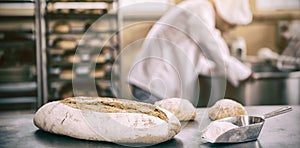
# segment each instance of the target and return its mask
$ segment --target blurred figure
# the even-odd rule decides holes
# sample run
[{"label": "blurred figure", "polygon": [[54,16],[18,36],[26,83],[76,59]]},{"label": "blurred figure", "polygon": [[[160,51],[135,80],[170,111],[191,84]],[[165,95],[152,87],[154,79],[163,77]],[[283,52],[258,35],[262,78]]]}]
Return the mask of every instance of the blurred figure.
[{"label": "blurred figure", "polygon": [[193,103],[198,100],[199,92],[199,88],[198,75],[222,75],[228,79],[234,86],[238,86],[239,82],[249,77],[252,71],[241,62],[230,55],[229,50],[224,40],[221,35],[221,32],[225,32],[233,28],[237,25],[244,25],[249,24],[252,20],[252,14],[250,9],[248,0],[185,0],[173,8],[162,17],[153,27],[148,34],[143,44],[143,46],[135,61],[129,73],[128,80],[132,88],[132,94],[136,100],[149,103],[153,103],[161,99],[168,98],[177,97],[190,100]]},{"label": "blurred figure", "polygon": [[[292,25],[289,24],[289,22],[282,22],[280,29],[279,48],[279,52],[280,54],[276,60],[277,60],[277,68],[282,71],[295,71],[300,70],[300,37],[298,33],[299,31],[299,27],[293,28]],[[298,27],[300,25],[299,23]]]},{"label": "blurred figure", "polygon": [[300,58],[300,40],[297,36],[290,34],[292,33],[285,32],[284,35],[285,39],[286,37],[287,43],[287,44],[282,53],[282,55],[294,57],[296,57]]}]

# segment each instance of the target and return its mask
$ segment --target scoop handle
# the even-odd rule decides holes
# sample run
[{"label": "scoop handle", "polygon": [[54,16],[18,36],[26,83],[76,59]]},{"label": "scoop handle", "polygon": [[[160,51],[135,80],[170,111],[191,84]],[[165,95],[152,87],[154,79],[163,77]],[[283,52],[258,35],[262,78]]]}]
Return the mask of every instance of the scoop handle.
[{"label": "scoop handle", "polygon": [[264,114],[263,117],[265,119],[275,116],[282,114],[287,112],[292,111],[292,107],[290,106],[286,106],[288,107],[283,107],[271,112]]}]

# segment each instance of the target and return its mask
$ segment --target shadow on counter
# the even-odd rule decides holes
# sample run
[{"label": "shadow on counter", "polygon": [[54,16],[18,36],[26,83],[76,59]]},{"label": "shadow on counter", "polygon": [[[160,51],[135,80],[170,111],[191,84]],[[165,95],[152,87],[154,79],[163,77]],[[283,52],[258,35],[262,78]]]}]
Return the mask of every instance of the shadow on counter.
[{"label": "shadow on counter", "polygon": [[[38,131],[35,131],[34,135],[37,141],[42,145],[46,147],[58,147],[56,146],[63,147],[92,147],[111,148],[122,148],[127,147],[126,145],[131,146],[127,144],[119,144],[107,142],[91,141],[79,139],[74,138],[62,135],[59,135],[46,132],[41,130],[36,130]],[[179,148],[183,148],[183,146],[182,142],[178,139],[173,138],[171,140],[161,143],[151,146],[147,147],[148,148],[156,148],[160,147],[169,148],[175,148],[173,147]]]}]

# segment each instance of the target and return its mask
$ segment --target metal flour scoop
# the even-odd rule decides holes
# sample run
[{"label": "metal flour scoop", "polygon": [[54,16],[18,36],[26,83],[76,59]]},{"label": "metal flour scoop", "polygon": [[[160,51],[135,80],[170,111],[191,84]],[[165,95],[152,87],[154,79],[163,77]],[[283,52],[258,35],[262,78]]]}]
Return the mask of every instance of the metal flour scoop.
[{"label": "metal flour scoop", "polygon": [[265,119],[278,115],[291,111],[293,109],[290,107],[283,107],[279,109],[268,113],[267,113],[262,116],[250,116],[246,115],[230,117],[225,118],[218,120],[215,121],[220,122],[228,122],[233,124],[233,126],[238,126],[223,133],[217,137],[214,141],[210,140],[205,140],[211,143],[236,143],[243,142],[252,141],[257,139],[263,126]]}]

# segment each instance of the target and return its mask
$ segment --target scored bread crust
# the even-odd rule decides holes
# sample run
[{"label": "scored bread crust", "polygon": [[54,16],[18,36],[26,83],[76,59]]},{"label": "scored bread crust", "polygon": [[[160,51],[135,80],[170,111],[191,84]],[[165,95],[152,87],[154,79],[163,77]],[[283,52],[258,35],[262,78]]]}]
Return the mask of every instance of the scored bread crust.
[{"label": "scored bread crust", "polygon": [[33,120],[35,125],[42,130],[57,134],[59,134],[81,139],[100,141],[105,141],[119,143],[137,143],[154,144],[166,141],[174,137],[180,130],[181,125],[177,118],[173,114],[166,110],[160,108],[153,105],[129,100],[95,97],[74,97],[72,98],[68,98],[61,101],[54,101],[46,104],[39,109],[36,113]]},{"label": "scored bread crust", "polygon": [[103,98],[105,97],[100,98],[86,97],[80,97],[74,98],[70,97],[72,98],[67,98],[61,101],[61,103],[65,104],[74,108],[80,109],[89,110],[97,112],[112,113],[120,113],[124,112],[129,113],[143,113],[154,116],[166,121],[167,123],[168,118],[165,113],[154,106],[150,104],[142,103],[133,101],[116,99],[114,98]]}]

